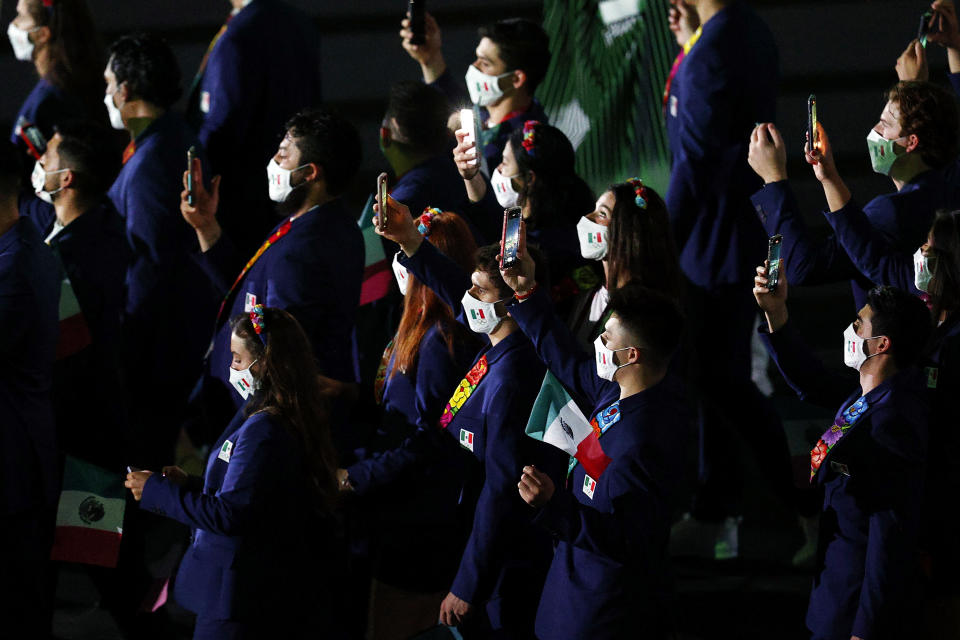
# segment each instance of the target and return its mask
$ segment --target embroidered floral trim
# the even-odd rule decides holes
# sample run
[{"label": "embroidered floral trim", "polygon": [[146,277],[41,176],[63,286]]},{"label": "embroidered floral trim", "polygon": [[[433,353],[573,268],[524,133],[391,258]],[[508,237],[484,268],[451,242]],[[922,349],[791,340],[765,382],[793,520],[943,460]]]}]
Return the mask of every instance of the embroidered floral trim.
[{"label": "embroidered floral trim", "polygon": [[831,427],[824,432],[817,444],[811,451],[811,472],[810,477],[812,481],[827,455],[836,444],[859,419],[868,408],[868,404],[863,396],[843,412]]}]

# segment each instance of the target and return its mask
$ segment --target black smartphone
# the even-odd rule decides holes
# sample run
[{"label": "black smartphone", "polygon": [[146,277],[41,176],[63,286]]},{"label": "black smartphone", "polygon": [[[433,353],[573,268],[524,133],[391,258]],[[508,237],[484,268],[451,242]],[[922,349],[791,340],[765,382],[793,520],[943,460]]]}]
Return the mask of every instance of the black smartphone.
[{"label": "black smartphone", "polygon": [[814,93],[808,97],[807,108],[808,121],[807,126],[807,136],[811,152],[818,148],[819,138],[817,131],[817,112],[816,97]]},{"label": "black smartphone", "polygon": [[425,0],[408,0],[408,13],[412,35],[410,39],[410,43],[416,45],[423,45],[426,41],[425,37],[426,31],[425,20],[426,4]]},{"label": "black smartphone", "polygon": [[194,182],[192,170],[195,158],[196,158],[196,146],[191,146],[187,152],[187,188],[188,194],[187,199],[188,205],[193,206],[195,205],[195,195]]},{"label": "black smartphone", "polygon": [[938,30],[931,24],[935,16],[934,11],[927,10],[921,15],[917,34],[917,38],[925,49],[926,48],[928,35],[931,33],[936,33]]},{"label": "black smartphone", "polygon": [[501,269],[507,269],[517,264],[518,260],[517,256],[519,239],[520,222],[522,218],[521,213],[521,207],[516,206],[504,210],[503,230],[500,249],[501,256],[500,265]]},{"label": "black smartphone", "polygon": [[768,243],[767,266],[767,288],[771,291],[775,290],[778,284],[780,271],[781,257],[782,235],[778,234],[769,238]]},{"label": "black smartphone", "polygon": [[388,177],[387,173],[382,173],[378,176],[377,183],[377,190],[379,202],[380,212],[377,218],[377,229],[383,232],[387,227],[387,210],[388,192],[387,183]]}]

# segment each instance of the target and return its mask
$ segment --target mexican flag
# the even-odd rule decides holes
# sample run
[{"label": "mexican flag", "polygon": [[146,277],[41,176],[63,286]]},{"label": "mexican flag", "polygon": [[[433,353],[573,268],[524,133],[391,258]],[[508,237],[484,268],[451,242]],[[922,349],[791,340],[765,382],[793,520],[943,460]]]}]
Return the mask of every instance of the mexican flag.
[{"label": "mexican flag", "polygon": [[125,506],[123,476],[110,472],[92,464],[67,456],[65,462],[63,486],[58,507],[55,537],[51,555],[51,560],[116,567],[121,538]]},{"label": "mexican flag", "polygon": [[59,304],[59,336],[56,351],[56,359],[61,359],[77,353],[91,343],[91,337],[90,332],[69,278],[64,276],[61,286],[61,292]]},{"label": "mexican flag", "polygon": [[597,433],[583,414],[570,395],[552,373],[548,371],[544,377],[541,389],[532,409],[525,431],[527,435],[552,445],[565,451],[583,465],[585,472],[595,479],[599,478],[612,460],[602,451]]},{"label": "mexican flag", "polygon": [[389,263],[385,256],[381,238],[376,233],[372,220],[374,213],[373,209],[374,197],[372,194],[365,205],[358,223],[364,240],[365,258],[365,266],[359,305],[363,306],[382,298],[388,293],[392,272]]}]

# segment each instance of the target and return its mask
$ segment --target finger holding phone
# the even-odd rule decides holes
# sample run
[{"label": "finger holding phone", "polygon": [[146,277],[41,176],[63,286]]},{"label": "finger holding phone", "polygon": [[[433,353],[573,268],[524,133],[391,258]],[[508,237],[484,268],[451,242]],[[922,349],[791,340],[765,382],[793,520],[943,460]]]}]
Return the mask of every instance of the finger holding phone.
[{"label": "finger holding phone", "polygon": [[183,185],[184,189],[181,193],[180,211],[186,222],[195,229],[201,247],[201,251],[205,252],[219,240],[222,230],[217,220],[216,215],[219,199],[219,192],[220,176],[215,176],[211,182],[211,190],[207,191],[203,183],[203,174],[201,161],[194,156],[188,155],[190,163],[183,175]]},{"label": "finger holding phone", "polygon": [[[536,265],[532,257],[526,249],[526,237],[525,222],[521,219],[518,226],[516,256],[511,265],[500,269],[501,274],[505,282],[513,291],[522,296],[527,294],[536,287],[535,277]],[[503,243],[500,250],[503,255]]]},{"label": "finger holding phone", "polygon": [[142,496],[142,492],[146,482],[153,472],[142,470],[134,470],[128,466],[128,472],[125,479],[124,486],[130,490],[135,500],[140,501]]},{"label": "finger holding phone", "polygon": [[895,65],[895,69],[900,81],[926,81],[929,77],[929,69],[927,61],[926,51],[919,38],[911,41],[903,52],[898,58]]},{"label": "finger holding phone", "polygon": [[386,199],[387,203],[385,214],[385,225],[381,225],[379,218],[381,214],[380,195],[377,194],[373,208],[375,214],[373,220],[375,230],[377,234],[398,244],[408,257],[415,253],[423,240],[408,207],[388,195]]},{"label": "finger holding phone", "polygon": [[788,313],[786,305],[788,286],[784,264],[781,258],[779,266],[779,277],[775,287],[771,289],[768,274],[768,261],[763,265],[756,268],[753,292],[758,305],[765,315],[770,333],[774,333],[785,325],[788,319]]}]

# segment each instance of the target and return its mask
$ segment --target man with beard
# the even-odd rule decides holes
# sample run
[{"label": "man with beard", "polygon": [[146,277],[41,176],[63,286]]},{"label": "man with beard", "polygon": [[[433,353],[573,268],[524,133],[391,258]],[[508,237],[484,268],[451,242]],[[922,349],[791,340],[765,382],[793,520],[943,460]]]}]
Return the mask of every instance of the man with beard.
[{"label": "man with beard", "polygon": [[[358,226],[339,198],[356,174],[361,160],[360,140],[355,128],[348,122],[319,108],[298,112],[286,125],[286,133],[266,170],[270,198],[276,203],[281,220],[252,256],[243,255],[223,232],[217,219],[220,176],[214,177],[209,192],[204,188],[199,161],[193,164],[194,205],[189,204],[186,188],[181,195],[181,213],[196,232],[201,251],[199,261],[215,287],[225,296],[217,317],[211,352],[207,356],[199,399],[210,429],[223,427],[251,390],[238,388],[240,395],[230,392],[231,352],[229,318],[239,313],[248,313],[256,304],[283,309],[293,314],[310,338],[321,375],[336,383],[356,383],[356,364],[354,324],[364,266],[363,240]],[[221,217],[233,215],[237,212],[222,211]]]}]

